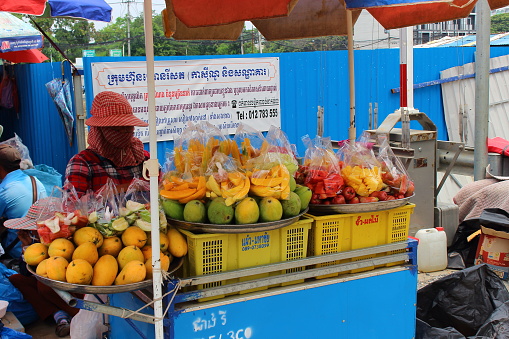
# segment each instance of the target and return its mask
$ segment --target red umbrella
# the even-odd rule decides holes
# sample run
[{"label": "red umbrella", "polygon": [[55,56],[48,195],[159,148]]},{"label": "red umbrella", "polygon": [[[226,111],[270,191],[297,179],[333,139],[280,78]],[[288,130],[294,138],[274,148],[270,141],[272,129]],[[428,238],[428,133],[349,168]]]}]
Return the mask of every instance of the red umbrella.
[{"label": "red umbrella", "polygon": [[0,58],[9,61],[13,63],[41,63],[49,58],[37,49],[31,49],[27,50],[16,51],[10,52],[0,53]]}]

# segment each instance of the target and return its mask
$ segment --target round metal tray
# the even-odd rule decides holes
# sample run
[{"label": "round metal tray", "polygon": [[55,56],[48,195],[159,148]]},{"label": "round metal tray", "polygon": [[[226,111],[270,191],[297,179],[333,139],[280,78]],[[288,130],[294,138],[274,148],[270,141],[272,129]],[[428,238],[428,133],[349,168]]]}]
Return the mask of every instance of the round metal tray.
[{"label": "round metal tray", "polygon": [[395,208],[400,207],[408,203],[409,199],[415,196],[414,195],[401,199],[392,200],[386,201],[381,201],[369,203],[347,204],[333,204],[329,205],[309,204],[309,213],[316,215],[339,214],[361,213],[377,211],[391,209]]},{"label": "round metal tray", "polygon": [[[34,267],[27,265],[27,269],[35,276],[37,280],[48,286],[59,290],[77,293],[88,294],[109,294],[122,293],[145,289],[151,287],[153,283],[152,279],[142,281],[137,283],[121,285],[103,286],[98,286],[74,284],[50,279],[36,274]],[[169,268],[168,273],[173,273],[182,266],[183,258],[174,258],[171,263]]]},{"label": "round metal tray", "polygon": [[292,224],[299,220],[301,216],[308,212],[308,208],[298,215],[294,217],[271,222],[237,225],[232,224],[224,225],[200,223],[196,223],[178,220],[167,217],[168,222],[178,228],[194,232],[211,233],[248,233],[273,230],[278,229]]}]

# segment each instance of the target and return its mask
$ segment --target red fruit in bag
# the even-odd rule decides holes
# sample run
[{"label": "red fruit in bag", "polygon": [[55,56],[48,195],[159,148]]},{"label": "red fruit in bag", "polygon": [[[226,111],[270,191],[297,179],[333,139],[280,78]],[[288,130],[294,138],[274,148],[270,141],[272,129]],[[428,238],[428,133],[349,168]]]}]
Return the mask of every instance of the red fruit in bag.
[{"label": "red fruit in bag", "polygon": [[319,194],[319,199],[324,200],[328,198],[329,197],[325,194]]},{"label": "red fruit in bag", "polygon": [[352,187],[348,186],[346,186],[343,190],[343,192],[342,193],[346,200],[350,200],[354,198],[356,195],[355,191]]},{"label": "red fruit in bag", "polygon": [[359,197],[355,196],[355,197],[347,201],[349,202],[346,203],[351,204],[356,204],[360,202]]},{"label": "red fruit in bag", "polygon": [[383,191],[374,191],[376,192],[372,192],[369,196],[371,197],[375,197],[378,198],[379,201],[386,201],[388,196],[387,192]]},{"label": "red fruit in bag", "polygon": [[332,199],[331,203],[334,204],[345,204],[346,202],[346,200],[344,196],[342,195],[338,195]]},{"label": "red fruit in bag", "polygon": [[377,202],[380,200],[376,197],[362,197],[362,195],[359,199],[359,202],[362,203],[368,203]]},{"label": "red fruit in bag", "polygon": [[323,181],[319,181],[321,182],[317,182],[315,187],[313,191],[313,193],[318,194],[324,194],[326,193],[325,190]]}]

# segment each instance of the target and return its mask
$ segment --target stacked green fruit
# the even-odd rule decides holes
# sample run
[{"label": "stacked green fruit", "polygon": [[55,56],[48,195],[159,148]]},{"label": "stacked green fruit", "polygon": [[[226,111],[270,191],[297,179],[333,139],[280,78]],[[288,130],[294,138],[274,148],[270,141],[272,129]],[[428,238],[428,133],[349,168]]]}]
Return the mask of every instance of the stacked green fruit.
[{"label": "stacked green fruit", "polygon": [[279,200],[273,197],[263,197],[249,196],[234,204],[228,206],[225,199],[222,196],[207,200],[205,203],[199,200],[192,200],[183,205],[176,200],[162,199],[161,204],[164,211],[169,218],[184,221],[198,223],[207,223],[220,225],[235,224],[239,225],[272,222],[297,216],[307,208],[312,195],[311,190],[305,186],[297,185],[291,176],[290,184],[291,192],[288,200]]}]

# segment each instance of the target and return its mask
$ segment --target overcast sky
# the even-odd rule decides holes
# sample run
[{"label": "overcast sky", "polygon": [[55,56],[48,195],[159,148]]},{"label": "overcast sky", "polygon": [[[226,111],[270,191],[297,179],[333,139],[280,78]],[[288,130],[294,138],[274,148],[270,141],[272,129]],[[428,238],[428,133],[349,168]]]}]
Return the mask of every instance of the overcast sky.
[{"label": "overcast sky", "polygon": [[[141,0],[133,1],[135,0],[105,0],[112,8],[112,22],[115,22],[116,18],[123,17],[127,14],[128,10],[128,6],[127,2],[130,1],[129,5],[129,9],[132,17],[136,17],[143,13],[143,1]],[[152,0],[152,7],[155,12],[159,14],[165,7],[165,0]],[[107,23],[95,21],[95,25],[97,29],[101,29],[107,25]]]}]

